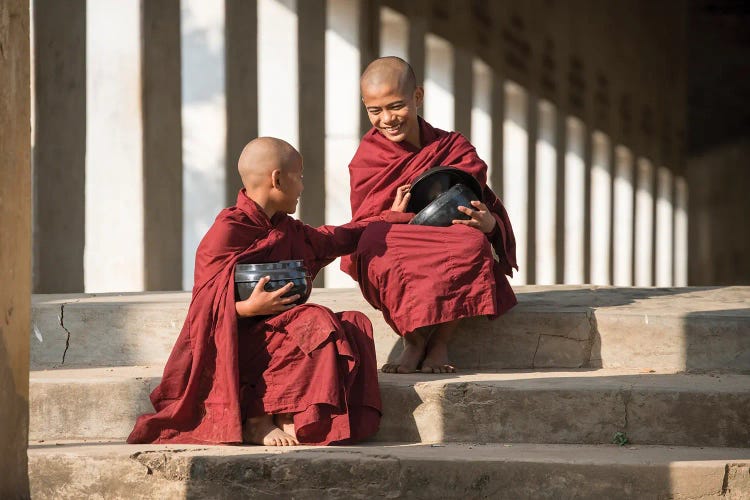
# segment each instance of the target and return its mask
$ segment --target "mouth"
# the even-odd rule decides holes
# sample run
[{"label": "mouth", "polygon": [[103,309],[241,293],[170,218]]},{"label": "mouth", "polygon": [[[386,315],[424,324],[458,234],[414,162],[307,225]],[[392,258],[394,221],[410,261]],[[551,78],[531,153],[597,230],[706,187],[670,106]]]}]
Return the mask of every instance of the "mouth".
[{"label": "mouth", "polygon": [[400,133],[402,126],[401,124],[396,124],[398,125],[387,127],[383,127],[382,130],[388,134],[391,135],[396,135]]}]

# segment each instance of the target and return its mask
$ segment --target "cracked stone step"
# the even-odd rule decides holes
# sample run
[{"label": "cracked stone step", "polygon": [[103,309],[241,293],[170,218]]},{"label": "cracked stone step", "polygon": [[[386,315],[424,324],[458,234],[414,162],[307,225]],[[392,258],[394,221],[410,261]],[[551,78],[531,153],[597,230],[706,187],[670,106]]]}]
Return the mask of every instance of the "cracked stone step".
[{"label": "cracked stone step", "polygon": [[33,445],[28,449],[31,496],[37,499],[117,498],[140,499],[163,498],[281,498],[315,499],[388,498],[430,499],[441,498],[552,499],[713,498],[742,499],[750,497],[750,449],[643,446],[625,447],[607,446],[511,444],[482,445],[472,444],[450,444],[442,446],[393,444],[329,448],[296,447],[283,449],[262,447],[202,446],[155,446],[102,443],[72,443],[56,445]]},{"label": "cracked stone step", "polygon": [[[556,285],[515,287],[520,304],[506,315],[494,321],[480,318],[465,322],[456,336],[452,349],[453,362],[465,369],[480,370],[590,367],[648,369],[663,371],[716,371],[750,374],[750,287],[666,288],[624,288]],[[33,323],[31,335],[31,369],[57,367],[159,365],[165,362],[183,323],[190,297],[188,292],[152,292],[144,293],[88,295],[34,295],[33,300]],[[384,322],[380,313],[367,304],[356,289],[315,289],[310,300],[337,310],[361,310],[372,320],[375,332],[377,356],[380,364],[395,358],[401,351],[400,340]]]},{"label": "cracked stone step", "polygon": [[[384,414],[376,441],[425,442],[450,442],[611,443],[616,432],[623,432],[632,443],[695,446],[750,447],[750,375],[724,374],[642,373],[630,370],[597,370],[537,371],[513,371],[435,375],[407,375],[379,374]],[[137,415],[152,411],[148,396],[159,380],[162,369],[153,367],[103,368],[35,371],[31,373],[30,394],[30,439],[47,441],[59,439],[124,439],[130,431]]]}]

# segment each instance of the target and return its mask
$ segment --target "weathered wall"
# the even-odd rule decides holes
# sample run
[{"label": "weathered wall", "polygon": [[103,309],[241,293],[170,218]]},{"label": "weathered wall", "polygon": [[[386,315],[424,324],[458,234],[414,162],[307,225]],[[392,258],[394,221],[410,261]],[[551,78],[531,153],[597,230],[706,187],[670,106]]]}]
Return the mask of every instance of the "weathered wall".
[{"label": "weathered wall", "polygon": [[0,4],[0,131],[0,232],[0,329],[0,451],[0,498],[23,498],[29,496],[27,470],[29,350],[31,271],[30,103],[29,0],[3,0]]},{"label": "weathered wall", "polygon": [[750,170],[748,164],[750,157],[750,5],[730,0],[702,0],[690,3],[688,59],[688,147],[687,174],[690,189],[689,208],[691,218],[689,234],[689,280],[691,284],[750,284],[750,231],[747,227],[747,217],[750,212]]},{"label": "weathered wall", "polygon": [[463,2],[383,0],[384,4],[411,16],[427,16],[428,30],[448,39],[457,46],[479,55],[501,76],[519,83],[536,96],[553,102],[561,112],[581,118],[591,130],[597,129],[606,133],[614,143],[622,144],[679,174],[684,171],[684,135],[686,80],[685,46],[686,34],[686,4],[684,0],[599,2],[595,0],[574,0],[563,2],[551,0],[523,0]]}]

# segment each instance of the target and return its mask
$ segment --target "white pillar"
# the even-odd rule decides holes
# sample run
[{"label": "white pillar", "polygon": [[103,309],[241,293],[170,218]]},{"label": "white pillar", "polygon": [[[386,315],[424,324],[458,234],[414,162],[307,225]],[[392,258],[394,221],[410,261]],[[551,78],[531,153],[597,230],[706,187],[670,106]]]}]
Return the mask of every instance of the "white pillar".
[{"label": "white pillar", "polygon": [[674,286],[688,286],[688,186],[684,177],[677,177],[675,180],[674,229]]},{"label": "white pillar", "polygon": [[[182,79],[183,167],[183,289],[192,289],[196,247],[221,209],[235,200],[225,200],[226,110],[224,58],[224,2],[220,0],[181,0]],[[231,155],[240,155],[237,150]]]},{"label": "white pillar", "polygon": [[259,135],[279,137],[297,148],[299,123],[298,118],[299,103],[298,94],[298,19],[295,0],[258,0],[258,83]]},{"label": "white pillar", "polygon": [[670,170],[665,167],[659,167],[657,178],[656,227],[656,286],[667,287],[673,286],[673,195],[672,191],[673,181]]},{"label": "white pillar", "polygon": [[647,158],[639,158],[637,166],[637,182],[635,206],[635,286],[653,286],[652,266],[654,253],[653,249],[654,201],[653,166]]},{"label": "white pillar", "polygon": [[591,261],[591,283],[599,285],[608,285],[610,281],[609,265],[610,259],[610,244],[611,186],[610,142],[607,136],[601,132],[597,131],[593,135],[592,168],[591,175],[591,245],[590,249]]},{"label": "white pillar", "polygon": [[[358,45],[359,35],[359,2],[350,0],[327,0],[327,18],[325,58],[325,127],[326,135],[325,146],[326,224],[342,224],[351,220],[348,165],[359,144],[359,120],[361,103],[359,87],[360,49]],[[325,287],[354,287],[357,283],[339,269],[339,259],[325,268]]]},{"label": "white pillar", "polygon": [[86,222],[84,260],[84,283],[86,292],[139,291],[144,289],[143,222],[143,186],[140,30],[140,3],[114,0],[87,1],[86,66],[87,84],[86,121]]},{"label": "white pillar", "polygon": [[538,104],[538,135],[536,143],[536,278],[536,284],[554,284],[556,277],[556,215],[557,171],[557,152],[555,146],[556,129],[556,107],[548,101],[540,100]]},{"label": "white pillar", "polygon": [[519,85],[512,82],[506,82],[504,86],[505,112],[503,127],[504,146],[503,157],[503,201],[513,226],[516,239],[516,253],[519,263],[519,270],[511,279],[511,283],[520,285],[526,283],[526,270],[525,261],[527,253],[528,203],[528,168],[527,91]]},{"label": "white pillar", "polygon": [[424,86],[425,90],[424,117],[430,124],[437,128],[452,131],[455,125],[454,114],[455,104],[454,100],[453,69],[453,47],[448,41],[433,34],[428,34],[426,38],[425,79]]},{"label": "white pillar", "polygon": [[409,26],[407,17],[387,7],[382,7],[380,11],[381,26],[380,39],[380,56],[395,56],[408,61]]},{"label": "white pillar", "polygon": [[614,212],[613,223],[613,268],[614,286],[632,286],[633,210],[633,157],[629,150],[623,146],[616,146],[615,151],[615,171],[613,208]]},{"label": "white pillar", "polygon": [[478,155],[488,166],[487,178],[490,179],[490,170],[492,163],[492,119],[491,115],[492,73],[491,68],[477,57],[473,59],[473,82],[471,120],[471,142],[475,147]]},{"label": "white pillar", "polygon": [[567,133],[565,164],[565,203],[564,284],[579,284],[584,282],[584,237],[585,193],[586,171],[584,161],[585,128],[581,120],[569,116],[566,121]]}]

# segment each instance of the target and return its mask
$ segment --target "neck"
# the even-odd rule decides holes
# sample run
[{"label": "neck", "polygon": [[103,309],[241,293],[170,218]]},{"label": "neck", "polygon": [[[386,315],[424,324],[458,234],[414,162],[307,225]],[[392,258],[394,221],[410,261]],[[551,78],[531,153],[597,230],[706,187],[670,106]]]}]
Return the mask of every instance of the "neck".
[{"label": "neck", "polygon": [[267,216],[270,220],[274,215],[278,211],[271,200],[269,198],[268,194],[262,191],[246,188],[246,195],[258,205]]}]

